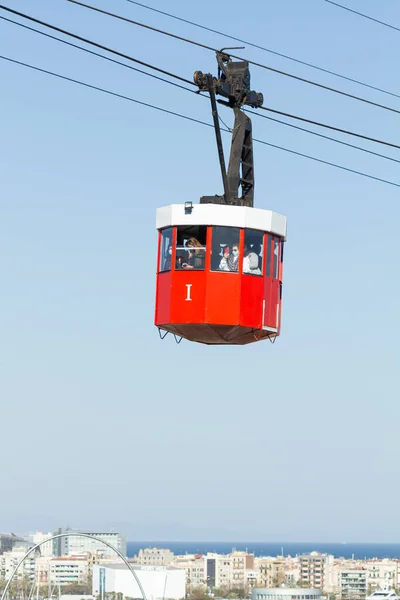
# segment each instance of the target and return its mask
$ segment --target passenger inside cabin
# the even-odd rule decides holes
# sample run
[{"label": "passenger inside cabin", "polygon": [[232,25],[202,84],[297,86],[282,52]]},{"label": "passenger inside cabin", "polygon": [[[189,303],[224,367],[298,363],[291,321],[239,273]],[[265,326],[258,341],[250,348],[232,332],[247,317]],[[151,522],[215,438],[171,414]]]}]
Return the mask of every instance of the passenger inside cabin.
[{"label": "passenger inside cabin", "polygon": [[166,256],[164,258],[163,271],[167,271],[171,269],[171,263],[172,251],[172,247],[173,246],[169,245]]},{"label": "passenger inside cabin", "polygon": [[182,261],[181,267],[184,269],[204,269],[205,257],[205,252],[203,246],[196,238],[192,237],[186,241],[186,246],[189,250],[187,258]]},{"label": "passenger inside cabin", "polygon": [[238,272],[239,256],[239,244],[235,243],[232,245],[232,249],[231,253],[228,246],[225,247],[223,256],[221,260],[219,265],[219,269],[225,271]]},{"label": "passenger inside cabin", "polygon": [[259,257],[254,250],[256,249],[254,244],[250,249],[245,246],[245,251],[243,261],[243,273],[257,275],[262,275],[261,271],[259,267]]},{"label": "passenger inside cabin", "polygon": [[[231,253],[228,246],[225,247],[223,258],[220,260],[219,269],[225,271],[238,272],[239,258],[239,244],[232,244],[232,249]],[[262,275],[261,271],[259,267],[259,256],[255,253],[253,248],[248,249],[245,245],[245,251],[243,259],[243,273],[257,275]]]}]

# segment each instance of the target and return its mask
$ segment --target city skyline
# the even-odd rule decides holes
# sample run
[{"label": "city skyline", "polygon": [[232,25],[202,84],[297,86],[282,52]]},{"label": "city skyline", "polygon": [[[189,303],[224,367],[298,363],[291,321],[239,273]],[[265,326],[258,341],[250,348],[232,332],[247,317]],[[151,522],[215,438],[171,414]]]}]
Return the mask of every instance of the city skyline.
[{"label": "city skyline", "polygon": [[[248,550],[233,549],[225,552],[214,551],[179,553],[174,549],[155,547],[141,547],[134,556],[126,556],[125,537],[119,533],[95,532],[65,532],[67,543],[59,544],[60,529],[51,544],[47,542],[48,533],[37,532],[24,542],[12,536],[8,539],[0,533],[0,589],[13,584],[14,594],[18,588],[28,590],[37,586],[37,597],[47,593],[52,598],[56,589],[59,595],[80,594],[92,594],[91,600],[109,600],[107,594],[121,593],[124,598],[152,597],[156,600],[180,600],[185,597],[191,600],[204,600],[211,596],[230,598],[250,598],[257,600],[316,600],[323,596],[329,600],[364,600],[375,592],[381,600],[399,600],[396,592],[400,587],[400,553],[397,558],[370,557],[366,558],[335,556],[328,552],[303,552],[295,556],[269,555],[258,555]],[[40,544],[41,552],[35,552],[31,544]],[[109,542],[119,549],[116,554]]]}]

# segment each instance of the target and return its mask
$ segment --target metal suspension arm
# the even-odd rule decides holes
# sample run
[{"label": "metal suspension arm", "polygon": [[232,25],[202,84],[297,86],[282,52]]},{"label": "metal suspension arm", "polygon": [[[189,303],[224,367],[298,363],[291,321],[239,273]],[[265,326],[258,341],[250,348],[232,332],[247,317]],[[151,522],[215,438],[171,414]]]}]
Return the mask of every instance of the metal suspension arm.
[{"label": "metal suspension arm", "polygon": [[225,202],[228,203],[229,201],[229,190],[228,179],[226,170],[224,154],[219,121],[217,104],[215,96],[214,83],[212,75],[207,75],[207,80],[211,104],[215,132],[217,144],[219,159],[224,190],[224,194]]},{"label": "metal suspension arm", "polygon": [[[253,207],[254,198],[254,167],[253,156],[252,133],[252,126],[251,119],[236,106],[234,109],[235,118],[228,171],[227,176],[231,200],[236,204]],[[242,194],[239,199],[239,187],[241,187]]]},{"label": "metal suspension arm", "polygon": [[[224,189],[224,196],[207,196],[201,198],[200,203],[212,203],[238,205],[252,207],[254,202],[254,169],[251,119],[240,109],[244,104],[257,108],[263,104],[263,95],[250,89],[250,74],[247,61],[233,62],[228,54],[222,51],[217,53],[218,71],[218,79],[209,74],[206,75],[199,71],[195,72],[194,79],[200,90],[209,92]],[[216,94],[223,96],[226,100],[217,101],[233,109],[235,117],[228,170],[226,171],[217,107]],[[241,197],[238,191],[241,187]]]}]

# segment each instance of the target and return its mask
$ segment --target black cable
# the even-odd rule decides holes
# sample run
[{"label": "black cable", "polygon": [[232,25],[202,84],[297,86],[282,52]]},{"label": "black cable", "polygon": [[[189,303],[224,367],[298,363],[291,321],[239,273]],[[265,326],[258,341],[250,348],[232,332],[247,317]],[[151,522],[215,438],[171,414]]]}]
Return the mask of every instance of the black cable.
[{"label": "black cable", "polygon": [[[96,86],[47,70],[1,55],[0,59],[44,73],[88,88],[144,106],[193,122],[206,126],[210,128],[214,128],[212,124],[154,105]],[[255,142],[299,156],[349,172],[371,179],[396,187],[400,187],[400,184],[387,180],[334,163],[270,143],[260,139],[252,138]],[[222,131],[230,133],[230,130],[221,128]]]},{"label": "black cable", "polygon": [[0,54],[0,59],[8,61],[52,76],[98,91],[145,106],[162,112],[181,117],[181,118],[211,127],[213,127],[213,125],[204,122],[195,118],[190,117],[156,106],[112,91],[71,78],[36,66],[1,55]]},{"label": "black cable", "polygon": [[36,33],[80,50],[108,61],[119,65],[134,71],[176,87],[197,95],[197,92],[181,85],[137,68],[122,62],[90,50],[57,37],[46,33],[13,20],[0,16],[0,19],[14,24]]},{"label": "black cable", "polygon": [[313,64],[276,51],[234,36],[214,29],[172,14],[141,3],[134,0],[125,0],[128,2],[154,12],[207,31],[233,40],[283,58],[290,60],[297,63],[320,71],[374,90],[400,99],[400,95],[378,87],[335,72],[318,66]]},{"label": "black cable", "polygon": [[345,10],[352,13],[367,19],[395,30],[400,32],[400,28],[379,20],[363,13],[357,11],[348,7],[335,2],[331,0],[324,0],[329,3]]},{"label": "black cable", "polygon": [[[230,56],[242,61],[246,61],[250,64],[260,67],[269,71],[289,77],[296,80],[301,81],[322,89],[336,93],[340,95],[354,99],[370,105],[378,107],[395,113],[400,114],[400,110],[389,107],[346,92],[297,76],[251,60],[246,59],[237,55],[230,54]],[[66,0],[72,3],[106,15],[144,28],[191,44],[215,52],[219,50],[209,46],[157,28],[130,19],[101,9],[84,3],[77,0]]]},{"label": "black cable", "polygon": [[[51,39],[62,43],[90,54],[130,69],[158,80],[174,86],[194,94],[199,95],[195,91],[165,79],[122,62],[103,55],[52,35],[10,19],[0,16],[0,19],[19,26],[30,31],[37,33]],[[302,131],[352,148],[388,160],[399,163],[400,161],[394,158],[374,152],[358,146],[350,144],[332,137],[323,135],[308,129],[293,125],[284,121],[256,113],[252,111],[245,111],[251,114],[261,116],[267,119],[290,127]],[[315,124],[315,122],[292,115],[281,113],[286,116]],[[228,126],[221,120],[225,127],[230,130]],[[318,123],[319,127],[325,125]],[[206,96],[201,95],[199,96],[205,98]],[[272,111],[273,109],[265,109]]]},{"label": "black cable", "polygon": [[[19,26],[26,29],[85,52],[111,62],[125,67],[158,80],[174,86],[194,94],[198,95],[195,91],[160,77],[127,64],[82,47],[47,33],[41,31],[5,17],[0,16],[0,19]],[[270,117],[251,111],[245,111],[247,112],[290,127],[302,131],[352,148],[388,160],[399,163],[400,161],[394,158],[374,152],[358,146],[350,144],[338,139],[315,132],[311,130],[294,125],[281,120]],[[299,117],[285,113],[279,113],[291,118],[298,119],[325,127],[325,125]],[[221,120],[225,127],[230,130],[228,126]],[[273,109],[265,109],[277,113],[280,111],[273,111]],[[205,98],[205,96],[201,95],[201,97]],[[344,133],[352,133],[347,131]],[[343,132],[345,130],[339,130]]]},{"label": "black cable", "polygon": [[132,70],[173,86],[187,91],[191,93],[197,94],[197,92],[181,85],[137,68],[130,65],[93,51],[62,39],[34,28],[28,26],[8,18],[0,16],[0,19],[41,35],[90,54]]},{"label": "black cable", "polygon": [[[88,53],[134,70],[141,73],[170,84],[190,92],[199,94],[196,92],[178,84],[174,83],[121,62],[110,58],[98,53],[89,50],[33,28],[27,26],[7,18],[0,16],[1,19],[23,27],[29,30],[40,34]],[[400,146],[391,143],[339,128],[280,111],[274,109],[263,107],[259,107],[263,110],[305,122],[335,131],[384,145],[400,149]],[[64,34],[84,40],[86,43],[101,47],[110,52],[121,56],[119,52],[103,46],[85,38],[78,36],[65,30],[61,30],[56,27],[38,20],[18,12],[19,15],[49,27],[60,31]],[[136,59],[130,56],[122,55],[123,56],[135,62],[139,62],[151,68],[161,70],[146,63],[142,63]],[[197,87],[194,83],[188,80],[183,80],[194,86]],[[172,77],[182,78],[171,73],[167,73]],[[8,9],[13,13],[18,11]],[[332,138],[333,142],[336,139]]]},{"label": "black cable", "polygon": [[[400,163],[400,160],[360,147],[329,136],[324,135],[314,131],[277,119],[248,110],[244,110],[244,112],[254,115],[259,116],[266,119],[289,127],[294,129],[299,130],[318,137],[329,140],[348,147],[388,160],[393,162]],[[225,123],[223,124],[227,127]]]},{"label": "black cable", "polygon": [[96,42],[89,40],[78,35],[67,31],[55,26],[10,8],[0,4],[0,8],[6,11],[31,21],[49,28],[58,32],[69,36],[106,51],[154,70],[170,77],[180,80],[193,86],[197,87],[195,83],[180,76],[171,73],[167,71],[120,52],[109,48]]},{"label": "black cable", "polygon": [[[398,145],[388,142],[380,140],[339,128],[321,123],[316,121],[311,120],[273,109],[265,107],[259,107],[260,110],[263,110],[291,118],[304,122],[312,124],[325,128],[356,137],[398,149],[400,149],[400,145]],[[257,113],[253,113],[259,116],[264,116]]]}]

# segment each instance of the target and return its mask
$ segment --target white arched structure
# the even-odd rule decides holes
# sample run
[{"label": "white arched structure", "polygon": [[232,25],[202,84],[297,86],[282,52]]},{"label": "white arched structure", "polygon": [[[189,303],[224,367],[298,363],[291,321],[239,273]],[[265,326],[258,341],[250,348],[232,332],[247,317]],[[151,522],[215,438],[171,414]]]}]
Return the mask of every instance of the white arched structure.
[{"label": "white arched structure", "polygon": [[56,534],[42,541],[31,548],[30,548],[20,560],[16,566],[7,582],[0,600],[5,600],[7,592],[11,583],[19,568],[28,556],[45,543],[63,537],[75,536],[89,538],[101,543],[113,550],[123,561],[132,574],[141,592],[143,600],[147,600],[144,590],[139,578],[132,567],[122,553],[108,542],[100,538],[88,534],[77,532],[64,532],[66,533]]}]

